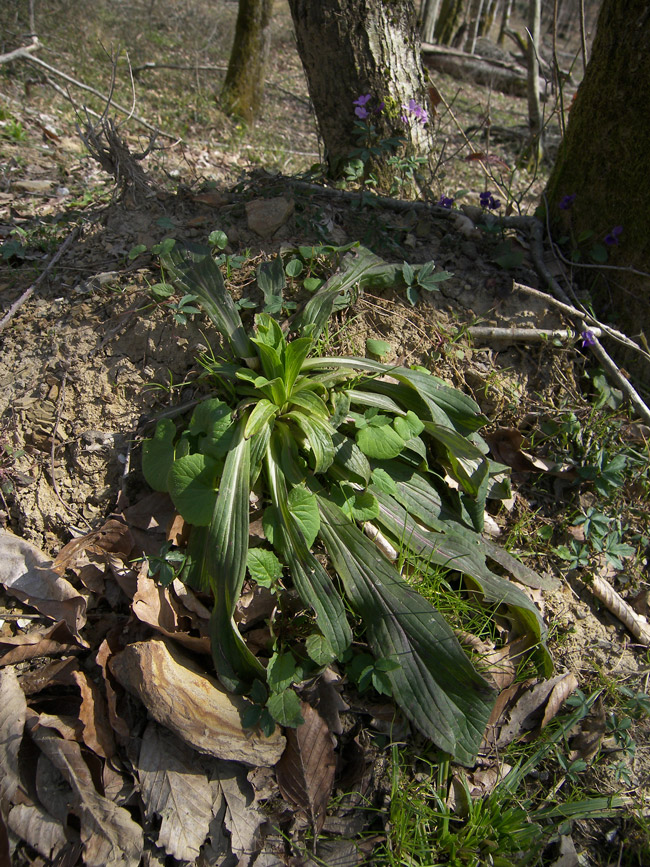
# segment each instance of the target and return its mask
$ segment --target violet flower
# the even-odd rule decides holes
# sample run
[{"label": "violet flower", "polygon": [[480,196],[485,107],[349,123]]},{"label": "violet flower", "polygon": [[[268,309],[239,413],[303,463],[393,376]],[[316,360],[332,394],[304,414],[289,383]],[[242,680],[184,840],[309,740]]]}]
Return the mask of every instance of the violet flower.
[{"label": "violet flower", "polygon": [[618,245],[619,241],[618,239],[623,231],[623,227],[619,225],[614,227],[611,232],[606,235],[604,239],[604,243],[609,246]]},{"label": "violet flower", "polygon": [[560,200],[559,205],[559,209],[564,210],[569,210],[571,207],[577,196],[577,194],[568,194],[563,196]]}]

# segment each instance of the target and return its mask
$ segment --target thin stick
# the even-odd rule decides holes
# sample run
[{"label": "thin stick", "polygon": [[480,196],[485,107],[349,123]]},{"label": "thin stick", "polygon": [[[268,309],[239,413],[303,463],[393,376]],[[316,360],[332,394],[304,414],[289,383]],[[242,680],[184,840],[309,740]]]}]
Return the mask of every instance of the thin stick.
[{"label": "thin stick", "polygon": [[71,84],[93,94],[102,99],[105,103],[110,105],[146,128],[167,138],[176,140],[176,136],[159,130],[137,115],[133,114],[131,109],[126,108],[108,98],[98,90],[71,77],[41,60],[30,55],[25,58],[29,62],[34,63],[65,80]]},{"label": "thin stick", "polygon": [[57,251],[43,271],[30,287],[13,303],[7,312],[0,321],[0,332],[2,332],[6,326],[20,308],[31,296],[59,260],[64,254],[78,236],[80,232],[80,227],[76,227]]},{"label": "thin stick", "polygon": [[594,574],[589,582],[584,582],[596,598],[600,600],[613,615],[618,618],[637,640],[645,645],[650,645],[650,626],[645,618],[634,611],[608,582]]},{"label": "thin stick", "polygon": [[650,424],[650,410],[628,379],[623,376],[618,366],[605,350],[595,336],[590,346],[591,350],[602,365],[605,370],[616,382],[621,391],[626,395],[628,399],[635,409],[647,424]]}]

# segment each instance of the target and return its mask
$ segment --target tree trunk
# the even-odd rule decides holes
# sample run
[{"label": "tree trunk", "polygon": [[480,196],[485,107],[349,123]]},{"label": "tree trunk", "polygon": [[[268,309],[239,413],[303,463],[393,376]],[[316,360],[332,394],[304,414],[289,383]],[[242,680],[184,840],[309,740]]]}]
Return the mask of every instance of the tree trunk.
[{"label": "tree trunk", "polygon": [[478,33],[479,37],[484,37],[489,38],[495,17],[498,11],[500,0],[488,0],[484,7],[479,25],[479,29]]},{"label": "tree trunk", "polygon": [[464,0],[442,0],[440,11],[436,25],[435,32],[435,41],[443,45],[450,45],[457,30],[464,5]]},{"label": "tree trunk", "polygon": [[[399,135],[406,138],[406,154],[426,156],[432,151],[434,142],[431,125],[420,122],[416,114],[405,109],[411,100],[426,110],[428,97],[420,53],[420,42],[412,0],[392,0],[386,3],[374,0],[289,0],[297,38],[298,49],[306,74],[310,93],[331,174],[337,175],[351,154],[359,145],[359,131],[355,124],[356,119],[364,118],[375,127],[378,141]],[[387,166],[388,152],[374,158],[373,171],[382,181],[395,176],[395,169]],[[355,100],[369,95],[368,100],[355,107]]]},{"label": "tree trunk", "polygon": [[541,0],[529,0],[528,20],[527,25],[528,32],[527,37],[528,107],[529,127],[533,144],[537,148],[538,158],[542,156],[542,115],[539,88],[539,57],[541,26]]},{"label": "tree trunk", "polygon": [[505,41],[506,32],[509,28],[511,12],[512,12],[513,0],[504,0],[504,4],[502,17],[499,34],[497,42],[498,46],[503,46]]},{"label": "tree trunk", "polygon": [[[566,133],[547,187],[548,215],[556,238],[569,232],[575,238],[588,229],[607,252],[609,265],[628,266],[644,272],[650,272],[650,176],[647,163],[647,144],[650,140],[650,6],[647,0],[603,0],[589,63],[571,110]],[[650,297],[648,278],[624,271],[577,269],[588,282],[596,308],[602,316],[633,336],[643,331],[650,337]],[[650,382],[650,368],[640,372],[642,365],[637,356],[633,363],[646,382]],[[574,195],[575,199],[568,210],[565,197]],[[623,227],[621,232],[612,233],[613,227]]]},{"label": "tree trunk", "polygon": [[273,0],[239,0],[239,6],[234,39],[227,72],[220,96],[220,103],[225,113],[239,117],[248,123],[253,122],[261,106],[265,81],[265,70],[270,48],[270,28]]},{"label": "tree trunk", "polygon": [[472,0],[469,7],[467,20],[468,28],[464,50],[468,53],[473,54],[475,50],[479,27],[484,4],[485,0]]},{"label": "tree trunk", "polygon": [[438,16],[440,5],[440,0],[423,0],[421,11],[421,36],[422,42],[432,43],[434,41],[435,27]]}]

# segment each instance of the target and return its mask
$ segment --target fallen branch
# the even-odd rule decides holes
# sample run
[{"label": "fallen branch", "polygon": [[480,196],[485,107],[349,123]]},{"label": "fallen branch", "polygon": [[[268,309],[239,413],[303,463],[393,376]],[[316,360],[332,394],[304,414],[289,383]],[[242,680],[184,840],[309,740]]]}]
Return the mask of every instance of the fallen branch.
[{"label": "fallen branch", "polygon": [[22,57],[29,57],[30,53],[40,48],[42,46],[37,40],[31,44],[14,50],[5,54],[0,54],[0,65]]},{"label": "fallen branch", "polygon": [[71,233],[54,255],[38,278],[31,285],[11,306],[0,321],[0,333],[6,326],[23,304],[27,301],[78,236],[80,232],[80,228],[76,227]]},{"label": "fallen branch", "polygon": [[611,613],[620,620],[623,624],[638,641],[646,645],[650,645],[650,625],[645,617],[636,613],[631,607],[611,586],[608,582],[594,574],[589,582],[584,582],[596,598],[600,600]]},{"label": "fallen branch", "polygon": [[[487,341],[493,340],[500,341],[538,343],[556,340],[567,342],[574,340],[580,336],[576,331],[569,329],[552,329],[520,328],[514,327],[508,328],[481,326],[473,326],[468,328],[468,332],[474,340]],[[600,336],[601,332],[599,329],[592,329],[590,333],[594,336]]]}]

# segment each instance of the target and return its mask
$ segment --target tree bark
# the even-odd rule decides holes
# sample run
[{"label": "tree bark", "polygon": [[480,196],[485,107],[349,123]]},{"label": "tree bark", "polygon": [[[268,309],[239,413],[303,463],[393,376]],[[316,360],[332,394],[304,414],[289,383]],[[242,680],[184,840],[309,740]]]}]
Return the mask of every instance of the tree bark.
[{"label": "tree bark", "polygon": [[435,39],[439,44],[446,45],[450,45],[459,25],[459,23],[464,6],[464,0],[442,0],[440,11],[435,30]]},{"label": "tree bark", "polygon": [[470,54],[474,54],[482,14],[484,5],[484,0],[471,0],[468,12],[468,20],[467,18],[468,27],[464,50]]},{"label": "tree bark", "polygon": [[253,122],[261,107],[265,81],[265,70],[270,48],[270,28],[273,0],[239,0],[239,6],[234,39],[227,72],[220,96],[220,103],[225,113],[239,117],[248,123]]},{"label": "tree bark", "polygon": [[[289,0],[297,38],[298,49],[305,71],[330,173],[336,175],[359,143],[354,101],[360,96],[371,95],[366,107],[380,140],[401,134],[406,140],[406,153],[426,156],[432,151],[434,143],[431,125],[418,122],[414,115],[409,115],[406,123],[401,119],[405,112],[403,106],[413,100],[424,109],[428,107],[428,96],[420,53],[420,42],[412,0],[317,0]],[[384,179],[396,173],[387,166],[386,155],[377,157],[373,163],[373,171]]]},{"label": "tree bark", "polygon": [[[647,164],[647,144],[650,140],[650,4],[645,0],[603,0],[590,60],[570,113],[566,133],[547,187],[548,215],[555,237],[570,233],[575,237],[587,230],[594,232],[593,238],[605,246],[609,254],[607,265],[628,266],[643,272],[650,272],[650,175]],[[648,279],[629,271],[577,269],[588,282],[597,311],[632,337],[643,331],[650,336],[650,296]],[[563,197],[576,194],[570,209],[560,209]],[[622,231],[612,238],[613,227],[622,227]],[[643,379],[650,382],[650,371],[643,371]]]},{"label": "tree bark", "polygon": [[500,46],[504,45],[506,32],[509,28],[510,18],[513,4],[513,0],[504,0],[504,5],[499,34],[497,41],[497,44]]},{"label": "tree bark", "polygon": [[528,85],[527,90],[529,127],[533,144],[537,149],[538,159],[541,158],[543,145],[542,138],[542,115],[538,82],[539,76],[539,57],[538,52],[541,46],[540,40],[541,28],[541,0],[529,0],[527,46],[527,59]]}]

